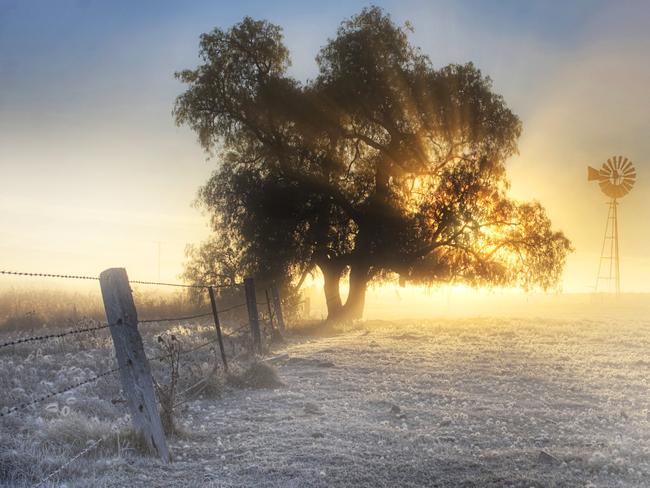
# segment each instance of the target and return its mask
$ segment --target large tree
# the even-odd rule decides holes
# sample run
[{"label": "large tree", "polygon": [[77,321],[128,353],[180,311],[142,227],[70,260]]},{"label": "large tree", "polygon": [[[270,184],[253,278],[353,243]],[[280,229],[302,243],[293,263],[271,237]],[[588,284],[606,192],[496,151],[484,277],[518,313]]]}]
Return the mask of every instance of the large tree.
[{"label": "large tree", "polygon": [[[315,79],[302,83],[288,75],[289,53],[282,42],[281,27],[247,18],[227,31],[217,29],[200,37],[201,66],[176,74],[189,87],[176,100],[174,113],[178,124],[187,124],[197,132],[202,147],[216,155],[217,169],[199,193],[199,201],[211,213],[215,236],[209,246],[236,258],[242,271],[300,284],[307,274],[318,268],[324,279],[324,290],[330,318],[358,318],[363,312],[367,284],[374,280],[400,279],[400,283],[462,282],[477,286],[551,287],[558,282],[570,245],[562,233],[551,230],[551,223],[540,203],[515,201],[507,196],[506,160],[516,152],[522,123],[492,89],[491,81],[472,64],[433,68],[429,59],[409,43],[407,30],[396,25],[382,10],[373,6],[342,23],[335,38],[328,41],[316,58],[319,70]],[[225,264],[205,253],[196,253],[204,268],[219,271]],[[344,304],[340,297],[339,283],[347,274],[351,288]]]}]

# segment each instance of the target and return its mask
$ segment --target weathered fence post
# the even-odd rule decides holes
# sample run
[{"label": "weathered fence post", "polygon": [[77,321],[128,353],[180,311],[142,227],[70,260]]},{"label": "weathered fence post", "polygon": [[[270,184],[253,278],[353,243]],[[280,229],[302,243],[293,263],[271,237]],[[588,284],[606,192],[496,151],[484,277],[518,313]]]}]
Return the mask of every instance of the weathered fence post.
[{"label": "weathered fence post", "polygon": [[137,327],[138,321],[137,314],[126,270],[122,268],[111,268],[100,273],[100,285],[107,318],[115,349],[122,387],[129,407],[134,429],[141,435],[152,452],[157,453],[164,462],[169,463],[171,459],[160,417],[149,364],[144,351],[142,339]]},{"label": "weathered fence post", "polygon": [[228,372],[228,367],[226,355],[225,351],[217,308],[216,303],[216,299],[214,290],[213,286],[208,288],[210,298],[212,311],[218,339],[220,351],[225,371]]},{"label": "weathered fence post", "polygon": [[285,324],[282,311],[280,298],[279,291],[276,284],[273,284],[271,288],[271,292],[274,305],[275,315],[280,331],[284,332],[285,328]]},{"label": "weathered fence post", "polygon": [[262,355],[262,348],[260,327],[254,279],[249,277],[244,279],[245,293],[250,326],[253,340],[253,345],[255,352]]}]

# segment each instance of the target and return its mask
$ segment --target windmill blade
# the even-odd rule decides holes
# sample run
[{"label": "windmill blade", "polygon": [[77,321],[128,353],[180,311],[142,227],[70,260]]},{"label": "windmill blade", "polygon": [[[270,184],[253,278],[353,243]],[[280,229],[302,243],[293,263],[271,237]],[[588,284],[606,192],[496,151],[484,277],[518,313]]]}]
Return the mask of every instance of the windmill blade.
[{"label": "windmill blade", "polygon": [[626,158],[622,168],[621,168],[623,172],[627,172],[629,170],[633,170],[632,162]]},{"label": "windmill blade", "polygon": [[625,193],[627,193],[632,189],[633,185],[633,184],[628,183],[624,182],[619,186],[625,190]]},{"label": "windmill blade", "polygon": [[620,185],[625,188],[627,189],[625,190],[629,192],[634,186],[634,183],[626,182],[625,182]]},{"label": "windmill blade", "polygon": [[602,191],[606,194],[608,194],[615,188],[613,184],[608,180],[598,182]]},{"label": "windmill blade", "polygon": [[634,173],[631,175],[624,175],[623,177],[623,181],[634,182],[636,181],[636,174]]}]

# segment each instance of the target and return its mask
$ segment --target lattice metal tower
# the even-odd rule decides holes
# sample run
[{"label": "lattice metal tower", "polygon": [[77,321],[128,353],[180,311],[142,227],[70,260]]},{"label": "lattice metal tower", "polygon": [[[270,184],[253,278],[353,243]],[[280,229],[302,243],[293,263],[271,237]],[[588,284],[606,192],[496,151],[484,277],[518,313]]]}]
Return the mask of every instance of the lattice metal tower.
[{"label": "lattice metal tower", "polygon": [[588,181],[597,181],[603,193],[610,198],[604,238],[602,245],[595,290],[597,293],[601,281],[608,281],[608,291],[612,291],[612,283],[616,294],[620,294],[619,234],[618,225],[618,200],[627,194],[633,188],[636,178],[636,171],[631,161],[621,156],[615,156],[607,160],[599,170],[588,166]]}]

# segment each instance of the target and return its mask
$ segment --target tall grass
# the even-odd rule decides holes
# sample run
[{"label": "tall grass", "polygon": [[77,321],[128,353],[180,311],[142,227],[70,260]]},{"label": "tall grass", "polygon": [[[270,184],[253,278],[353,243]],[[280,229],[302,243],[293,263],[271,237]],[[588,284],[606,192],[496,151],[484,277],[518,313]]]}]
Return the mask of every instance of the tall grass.
[{"label": "tall grass", "polygon": [[[63,327],[73,325],[84,319],[105,321],[105,314],[100,292],[83,292],[60,289],[31,289],[14,289],[0,290],[0,331],[26,331],[46,327]],[[195,294],[190,294],[184,291],[162,291],[156,288],[142,289],[134,288],[134,298],[140,319],[171,317],[192,314],[208,310],[205,298]]]}]

